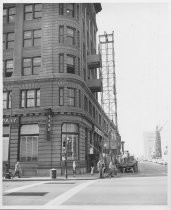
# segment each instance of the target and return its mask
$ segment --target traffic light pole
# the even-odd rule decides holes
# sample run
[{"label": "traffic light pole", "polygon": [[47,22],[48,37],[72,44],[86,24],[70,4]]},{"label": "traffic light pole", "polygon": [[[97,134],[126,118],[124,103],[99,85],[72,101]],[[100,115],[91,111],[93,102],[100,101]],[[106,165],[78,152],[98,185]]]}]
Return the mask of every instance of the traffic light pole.
[{"label": "traffic light pole", "polygon": [[68,178],[67,169],[67,152],[65,152],[65,178],[67,179]]},{"label": "traffic light pole", "polygon": [[65,176],[66,180],[68,177],[67,164],[67,158],[68,144],[68,138],[66,142],[65,155]]}]

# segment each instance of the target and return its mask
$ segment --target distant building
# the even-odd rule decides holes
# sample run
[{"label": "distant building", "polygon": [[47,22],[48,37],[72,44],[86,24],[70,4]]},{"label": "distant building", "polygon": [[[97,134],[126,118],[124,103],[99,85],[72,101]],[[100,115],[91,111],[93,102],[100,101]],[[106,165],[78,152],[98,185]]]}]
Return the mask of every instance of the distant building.
[{"label": "distant building", "polygon": [[156,132],[145,132],[143,133],[144,145],[144,157],[148,159],[152,159],[155,155],[155,151],[156,139]]}]

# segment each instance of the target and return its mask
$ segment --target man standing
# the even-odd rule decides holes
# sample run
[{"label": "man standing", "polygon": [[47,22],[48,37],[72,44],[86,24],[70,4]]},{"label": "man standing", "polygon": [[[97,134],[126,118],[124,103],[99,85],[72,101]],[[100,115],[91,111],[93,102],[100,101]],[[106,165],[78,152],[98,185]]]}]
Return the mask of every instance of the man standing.
[{"label": "man standing", "polygon": [[91,175],[93,175],[94,171],[94,162],[91,162]]},{"label": "man standing", "polygon": [[97,166],[99,173],[99,178],[103,178],[103,164],[101,160],[99,160],[97,164]]},{"label": "man standing", "polygon": [[15,177],[17,175],[19,179],[21,176],[21,172],[22,174],[21,167],[19,160],[15,165],[15,171],[13,177]]},{"label": "man standing", "polygon": [[74,178],[76,174],[76,163],[77,162],[73,161],[73,174]]}]

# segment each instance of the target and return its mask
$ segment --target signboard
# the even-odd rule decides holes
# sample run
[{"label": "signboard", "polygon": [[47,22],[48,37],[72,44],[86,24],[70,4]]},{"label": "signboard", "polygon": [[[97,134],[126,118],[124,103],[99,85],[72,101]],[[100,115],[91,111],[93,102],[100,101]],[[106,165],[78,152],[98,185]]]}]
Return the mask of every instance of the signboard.
[{"label": "signboard", "polygon": [[94,131],[97,133],[101,136],[103,136],[101,131],[95,126],[94,127]]},{"label": "signboard", "polygon": [[3,124],[7,125],[8,124],[19,124],[19,118],[17,117],[6,117],[8,118],[3,118]]}]

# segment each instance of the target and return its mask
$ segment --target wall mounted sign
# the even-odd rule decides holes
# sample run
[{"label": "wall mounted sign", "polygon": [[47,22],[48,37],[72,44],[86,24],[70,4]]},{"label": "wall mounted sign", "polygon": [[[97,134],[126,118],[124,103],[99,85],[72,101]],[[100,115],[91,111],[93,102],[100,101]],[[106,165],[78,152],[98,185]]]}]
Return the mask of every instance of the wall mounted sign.
[{"label": "wall mounted sign", "polygon": [[8,118],[3,118],[3,124],[19,124],[19,118],[18,117],[14,117],[10,118],[12,117],[6,117]]},{"label": "wall mounted sign", "polygon": [[94,131],[100,135],[101,136],[103,136],[103,134],[95,125],[94,127]]}]

